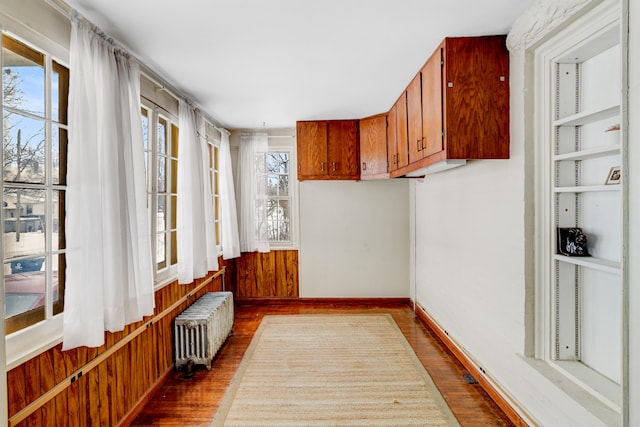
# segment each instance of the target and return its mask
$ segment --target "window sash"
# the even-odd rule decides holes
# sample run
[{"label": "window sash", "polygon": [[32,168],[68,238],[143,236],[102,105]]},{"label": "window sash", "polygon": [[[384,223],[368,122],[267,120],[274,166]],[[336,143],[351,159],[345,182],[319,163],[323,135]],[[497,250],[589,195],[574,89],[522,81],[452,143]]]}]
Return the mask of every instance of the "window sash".
[{"label": "window sash", "polygon": [[[3,98],[2,113],[5,138],[15,139],[14,154],[16,163],[9,163],[5,155],[11,152],[3,151],[3,174],[2,191],[4,204],[15,195],[15,221],[5,217],[10,211],[4,211],[2,220],[4,236],[13,225],[17,246],[29,247],[26,254],[14,253],[7,257],[6,246],[3,250],[3,265],[5,269],[3,284],[6,299],[13,295],[12,300],[19,304],[23,301],[25,308],[5,319],[5,333],[8,335],[44,320],[50,320],[64,310],[65,239],[64,235],[67,133],[68,69],[55,61],[50,56],[2,33],[3,63],[3,79],[7,70],[25,65],[43,68],[42,82],[34,85],[38,92],[32,93],[29,85],[17,86],[22,92],[24,104],[7,105],[7,98]],[[11,133],[6,128],[10,116],[20,120],[20,133]],[[34,110],[29,101],[33,97],[43,98],[42,105]],[[15,168],[15,174],[6,176],[7,168]],[[22,129],[28,131],[24,136],[32,141],[23,140]],[[35,248],[30,242],[42,240]],[[35,198],[28,203],[25,199]]]}]

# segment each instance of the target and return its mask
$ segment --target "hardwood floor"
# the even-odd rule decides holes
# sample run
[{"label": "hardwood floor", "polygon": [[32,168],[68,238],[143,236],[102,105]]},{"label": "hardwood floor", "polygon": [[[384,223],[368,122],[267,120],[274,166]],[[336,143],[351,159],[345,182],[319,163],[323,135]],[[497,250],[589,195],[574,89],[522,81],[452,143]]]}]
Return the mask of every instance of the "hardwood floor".
[{"label": "hardwood floor", "polygon": [[312,303],[294,301],[290,303],[236,306],[234,333],[227,341],[214,361],[211,372],[199,367],[191,380],[183,380],[183,372],[172,372],[164,385],[158,389],[131,424],[131,426],[209,426],[221,400],[261,320],[264,315],[324,313],[390,313],[420,359],[462,426],[510,426],[514,425],[478,384],[468,384],[463,378],[467,371],[436,336],[424,327],[408,305],[391,305]]}]

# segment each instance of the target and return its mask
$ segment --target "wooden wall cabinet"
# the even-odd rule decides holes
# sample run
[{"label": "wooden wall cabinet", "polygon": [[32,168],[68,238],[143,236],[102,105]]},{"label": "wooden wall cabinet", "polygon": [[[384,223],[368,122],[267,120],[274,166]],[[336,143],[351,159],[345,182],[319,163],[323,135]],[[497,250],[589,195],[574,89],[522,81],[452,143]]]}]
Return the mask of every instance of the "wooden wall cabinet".
[{"label": "wooden wall cabinet", "polygon": [[297,121],[297,140],[298,180],[360,180],[358,140],[358,120],[332,120],[330,121]]},{"label": "wooden wall cabinet", "polygon": [[388,145],[388,150],[387,154],[390,173],[405,167],[409,164],[408,150],[407,117],[407,94],[405,90],[388,113],[388,127],[387,131]]},{"label": "wooden wall cabinet", "polygon": [[360,160],[361,164],[360,171],[361,180],[388,178],[389,176],[388,172],[387,147],[388,136],[387,132],[388,122],[388,114],[380,114],[366,118],[361,119],[359,123],[360,141]]},{"label": "wooden wall cabinet", "polygon": [[407,102],[409,165],[392,170],[391,177],[400,176],[448,159],[509,159],[509,58],[504,36],[475,37],[446,38],[435,51],[406,89]]}]

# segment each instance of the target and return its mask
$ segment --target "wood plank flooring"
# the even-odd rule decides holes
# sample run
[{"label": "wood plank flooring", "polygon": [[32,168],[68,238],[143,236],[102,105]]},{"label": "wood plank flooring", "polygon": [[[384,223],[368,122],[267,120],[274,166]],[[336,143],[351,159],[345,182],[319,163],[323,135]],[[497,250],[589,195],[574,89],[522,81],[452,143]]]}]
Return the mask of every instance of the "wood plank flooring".
[{"label": "wood plank flooring", "polygon": [[462,378],[467,372],[438,338],[418,320],[409,306],[396,304],[354,304],[310,303],[297,300],[290,303],[236,306],[234,333],[227,341],[214,361],[211,372],[199,367],[191,380],[184,380],[182,372],[172,372],[165,384],[157,390],[130,426],[188,426],[192,427],[209,426],[221,400],[263,316],[272,314],[377,313],[390,313],[420,359],[462,426],[510,426],[514,425],[478,384],[469,384]]}]

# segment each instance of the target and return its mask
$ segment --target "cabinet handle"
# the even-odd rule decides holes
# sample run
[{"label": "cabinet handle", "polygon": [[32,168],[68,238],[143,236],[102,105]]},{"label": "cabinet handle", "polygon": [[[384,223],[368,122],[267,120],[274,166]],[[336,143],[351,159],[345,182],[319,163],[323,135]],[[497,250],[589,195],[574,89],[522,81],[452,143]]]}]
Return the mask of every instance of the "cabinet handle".
[{"label": "cabinet handle", "polygon": [[333,170],[335,173],[336,169],[336,162],[333,162]]},{"label": "cabinet handle", "polygon": [[366,171],[366,162],[363,162],[362,171]]},{"label": "cabinet handle", "polygon": [[321,162],[321,171],[325,172],[324,171],[324,162]]},{"label": "cabinet handle", "polygon": [[423,137],[422,140],[421,147],[422,145],[422,149],[423,151],[426,147],[425,148],[425,143],[426,137]]},{"label": "cabinet handle", "polygon": [[395,156],[394,164],[398,165],[399,163],[399,153],[396,153]]},{"label": "cabinet handle", "polygon": [[416,142],[417,146],[417,150],[418,152],[422,151],[422,146],[421,141],[423,140],[419,139]]}]

